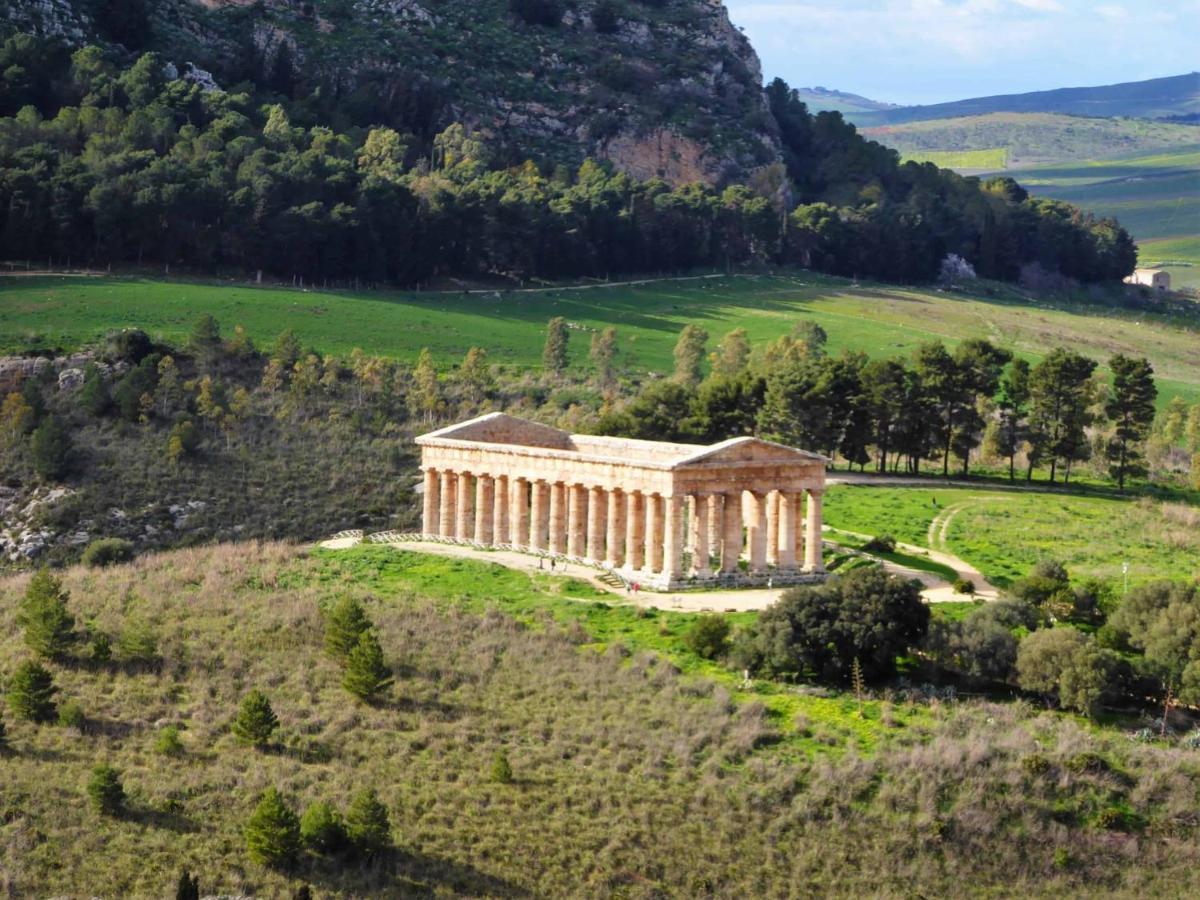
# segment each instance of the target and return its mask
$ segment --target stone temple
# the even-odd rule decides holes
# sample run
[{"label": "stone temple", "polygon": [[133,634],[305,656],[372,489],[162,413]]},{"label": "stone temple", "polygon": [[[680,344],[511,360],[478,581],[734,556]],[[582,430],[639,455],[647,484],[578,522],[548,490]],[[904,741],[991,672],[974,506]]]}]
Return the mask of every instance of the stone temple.
[{"label": "stone temple", "polygon": [[423,534],[426,539],[452,541],[570,559],[613,571],[627,581],[658,589],[803,583],[822,580],[821,505],[827,461],[826,457],[747,436],[705,446],[573,434],[496,412],[418,437],[424,475]]}]

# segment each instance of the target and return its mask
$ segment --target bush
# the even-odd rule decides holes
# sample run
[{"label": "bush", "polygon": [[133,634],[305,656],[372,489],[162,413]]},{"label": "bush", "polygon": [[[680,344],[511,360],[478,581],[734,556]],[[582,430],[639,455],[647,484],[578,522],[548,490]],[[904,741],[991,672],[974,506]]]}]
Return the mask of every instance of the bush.
[{"label": "bush", "polygon": [[345,832],[356,852],[364,856],[372,856],[388,847],[391,842],[390,822],[386,807],[381,803],[373,790],[365,789],[355,795],[348,808],[345,819]]},{"label": "bush", "polygon": [[969,579],[959,578],[953,584],[953,588],[956,593],[968,595],[973,595],[977,592],[974,582]]},{"label": "bush", "polygon": [[494,753],[491,769],[491,780],[500,784],[510,784],[513,780],[513,771],[507,753],[502,749]]},{"label": "bush", "polygon": [[265,791],[250,818],[244,830],[248,853],[254,861],[267,866],[283,866],[294,860],[301,847],[300,827],[295,813],[289,808],[276,788],[272,787]]},{"label": "bush", "polygon": [[106,663],[110,661],[112,657],[112,648],[110,639],[106,634],[100,633],[94,636],[91,643],[91,657],[94,662],[101,663]]},{"label": "bush", "polygon": [[192,876],[188,870],[184,869],[181,873],[176,890],[176,896],[175,900],[200,900],[200,886],[198,876]]},{"label": "bush", "polygon": [[865,552],[872,553],[890,553],[895,551],[897,541],[891,534],[885,534],[871,538],[862,548]]},{"label": "bush", "polygon": [[347,837],[341,817],[332,805],[324,801],[317,801],[307,808],[300,820],[300,835],[305,845],[316,852],[330,854],[340,852],[346,845]]},{"label": "bush", "polygon": [[232,725],[232,731],[240,742],[261,749],[267,746],[278,727],[278,720],[267,697],[260,691],[254,690],[243,699],[237,716]]},{"label": "bush", "polygon": [[67,609],[66,603],[70,595],[62,588],[62,583],[46,569],[41,569],[31,578],[19,608],[16,619],[17,624],[24,629],[25,642],[36,654],[47,660],[61,657],[75,638],[74,631],[75,621]]},{"label": "bush", "polygon": [[134,555],[134,546],[132,542],[122,538],[105,538],[95,540],[89,543],[82,556],[81,561],[85,566],[96,568],[132,561]]},{"label": "bush", "polygon": [[30,661],[21,665],[14,674],[10,682],[7,698],[12,712],[19,718],[38,723],[53,721],[57,712],[53,697],[57,690],[50,672],[38,662]]},{"label": "bush", "polygon": [[330,656],[345,664],[354,648],[358,645],[360,637],[371,628],[371,623],[359,601],[352,597],[343,597],[327,612],[325,630],[325,649]]},{"label": "bush", "polygon": [[158,734],[154,746],[155,752],[165,756],[176,757],[183,755],[185,749],[180,737],[180,731],[177,725],[168,725],[161,729]]},{"label": "bush", "polygon": [[1024,638],[1019,645],[1017,657],[1018,684],[1024,689],[1057,697],[1060,705],[1091,715],[1109,686],[1114,665],[1113,654],[1099,646],[1094,640],[1073,628],[1061,627],[1033,632]]},{"label": "bush", "polygon": [[343,679],[343,687],[359,699],[368,703],[373,701],[394,681],[390,670],[385,663],[381,647],[377,638],[373,631],[366,631],[360,637],[358,643],[349,657]]},{"label": "bush", "polygon": [[731,627],[727,619],[720,615],[704,615],[697,619],[683,637],[685,645],[698,655],[706,659],[716,659],[724,655],[729,647],[729,638]]},{"label": "bush", "polygon": [[117,653],[122,662],[132,666],[149,667],[155,666],[159,662],[157,640],[157,636],[148,623],[141,619],[135,618],[127,622],[117,642]]},{"label": "bush", "polygon": [[61,422],[54,416],[45,419],[32,433],[30,446],[34,470],[44,480],[60,480],[69,469],[73,449],[69,434]]},{"label": "bush", "polygon": [[941,620],[931,623],[924,645],[926,651],[940,666],[976,678],[991,680],[1008,681],[1013,677],[1018,650],[1018,641],[1009,628],[999,622],[987,607],[981,607],[959,622]]},{"label": "bush", "polygon": [[86,789],[90,801],[97,814],[113,817],[119,817],[125,809],[125,794],[119,771],[107,765],[100,765],[94,768]]},{"label": "bush", "polygon": [[61,706],[58,713],[58,725],[67,728],[73,728],[81,732],[86,731],[87,720],[82,707],[77,701],[69,701]]}]

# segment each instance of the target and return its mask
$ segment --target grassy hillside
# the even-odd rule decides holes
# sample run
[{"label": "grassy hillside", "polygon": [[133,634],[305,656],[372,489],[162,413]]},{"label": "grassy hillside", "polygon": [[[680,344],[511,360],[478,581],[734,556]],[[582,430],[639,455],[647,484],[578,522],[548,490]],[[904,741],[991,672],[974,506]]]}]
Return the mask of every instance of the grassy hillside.
[{"label": "grassy hillside", "polygon": [[912,161],[920,163],[932,163],[942,168],[947,168],[959,171],[994,171],[1008,168],[1009,152],[1004,148],[992,148],[990,149],[955,150],[918,150],[902,153],[903,161]]},{"label": "grassy hillside", "polygon": [[[946,154],[929,160],[950,168],[1021,168],[1033,165],[1112,157],[1126,154],[1177,149],[1200,143],[1200,125],[1185,125],[1126,118],[1089,118],[1059,114],[1002,112],[976,116],[949,118],[863,128],[864,135],[900,151],[907,158],[923,159],[929,153]],[[953,152],[992,151],[998,149],[1007,151],[1007,160],[981,166],[972,158],[963,164],[947,154]]]},{"label": "grassy hillside", "polygon": [[831,349],[864,351],[877,356],[907,355],[924,340],[954,341],[982,335],[1033,360],[1058,344],[1069,345],[1102,361],[1117,351],[1149,355],[1160,378],[1163,398],[1177,394],[1192,402],[1200,401],[1200,313],[1153,313],[1079,304],[1046,303],[1034,306],[1017,293],[994,287],[976,295],[865,285],[805,273],[800,276],[762,276],[670,281],[640,286],[475,294],[318,292],[139,280],[66,278],[0,279],[0,352],[18,352],[40,346],[67,349],[95,340],[116,327],[135,326],[177,344],[185,341],[197,316],[211,312],[229,332],[238,323],[262,346],[287,327],[323,352],[344,355],[357,346],[369,353],[411,361],[426,345],[443,364],[458,363],[473,344],[486,348],[491,362],[539,367],[546,321],[560,315],[578,327],[570,346],[573,362],[586,365],[589,331],[611,325],[618,328],[620,366],[669,372],[677,334],[689,321],[703,325],[715,339],[733,328],[744,327],[755,344],[771,340],[790,330],[798,318],[812,318],[828,331]]},{"label": "grassy hillside", "polygon": [[[119,634],[136,620],[157,637],[158,662],[146,667],[80,662],[52,666],[61,701],[77,701],[86,716],[83,729],[11,722],[0,793],[0,868],[5,889],[16,895],[166,896],[184,866],[199,874],[203,894],[284,896],[306,882],[323,896],[615,896],[630,897],[951,894],[969,882],[974,890],[1035,896],[1143,895],[1197,891],[1194,751],[1149,745],[1023,704],[926,702],[919,691],[856,703],[853,697],[801,686],[731,687],[735,675],[689,655],[679,638],[690,616],[608,607],[573,586],[473,563],[445,561],[380,549],[310,556],[280,545],[251,544],[176,552],[106,571],[68,571],[72,612],[90,633]],[[242,826],[267,786],[277,786],[295,810],[322,799],[344,810],[353,791],[373,787],[388,810],[393,847],[368,864],[306,855],[290,872],[264,868],[247,857]],[[339,668],[322,652],[322,605],[348,593],[364,599],[397,683],[376,707],[354,704],[339,684]],[[266,691],[281,721],[276,745],[262,753],[237,744],[228,728],[239,701],[252,687]],[[122,818],[100,817],[88,806],[83,785],[101,761],[120,769],[130,802]],[[11,612],[26,579],[0,581],[0,671],[8,673],[25,655]],[[154,745],[168,723],[181,729],[183,754],[165,757]],[[490,778],[492,755],[503,748],[513,764],[512,784]],[[759,690],[791,700],[786,716],[769,712],[756,698]]]}]

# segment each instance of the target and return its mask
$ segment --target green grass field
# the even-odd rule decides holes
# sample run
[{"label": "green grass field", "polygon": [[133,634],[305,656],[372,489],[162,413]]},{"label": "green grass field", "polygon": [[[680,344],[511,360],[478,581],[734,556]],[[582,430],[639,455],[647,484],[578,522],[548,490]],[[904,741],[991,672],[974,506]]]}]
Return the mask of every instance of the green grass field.
[{"label": "green grass field", "polygon": [[826,494],[825,519],[832,527],[872,534],[890,534],[904,542],[950,551],[975,566],[993,583],[1003,586],[1024,575],[1042,558],[1060,559],[1075,576],[1122,581],[1124,564],[1128,564],[1130,585],[1165,577],[1190,579],[1200,577],[1200,509],[1180,503],[1101,496],[1083,496],[1047,491],[917,487],[835,486]]},{"label": "green grass field", "polygon": [[1008,149],[998,148],[963,150],[916,150],[903,153],[903,160],[921,163],[932,163],[941,168],[964,170],[997,171],[1008,167]]},{"label": "green grass field", "polygon": [[619,329],[620,365],[631,370],[668,371],[678,332],[691,321],[704,326],[715,340],[733,328],[744,327],[759,346],[789,331],[799,318],[813,319],[829,332],[831,349],[863,351],[875,356],[909,355],[921,342],[939,338],[952,344],[967,337],[984,336],[1033,361],[1056,345],[1067,345],[1103,361],[1116,352],[1149,355],[1159,375],[1163,399],[1176,394],[1200,403],[1200,315],[1159,315],[1084,305],[1033,305],[1002,286],[972,296],[925,289],[864,285],[805,273],[798,276],[755,276],[670,281],[634,287],[476,294],[310,292],[290,289],[100,278],[0,278],[0,352],[18,352],[40,346],[70,349],[97,339],[113,328],[141,326],[157,338],[181,344],[199,314],[213,313],[227,332],[240,323],[259,344],[268,344],[286,327],[324,353],[345,354],[357,346],[370,353],[411,361],[426,346],[444,366],[459,362],[472,344],[485,347],[492,363],[539,367],[547,319],[562,315],[577,327],[570,345],[573,363],[586,366],[589,332],[611,325]]}]

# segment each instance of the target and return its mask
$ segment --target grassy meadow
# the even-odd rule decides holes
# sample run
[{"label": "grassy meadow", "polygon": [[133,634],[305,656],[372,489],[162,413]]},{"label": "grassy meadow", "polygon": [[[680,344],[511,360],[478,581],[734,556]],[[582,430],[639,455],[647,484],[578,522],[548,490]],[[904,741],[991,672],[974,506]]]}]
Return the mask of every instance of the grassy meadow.
[{"label": "grassy meadow", "polygon": [[977,567],[993,583],[1002,587],[1023,576],[1042,558],[1061,560],[1073,575],[1122,582],[1126,562],[1130,585],[1165,577],[1187,579],[1200,578],[1200,509],[1181,502],[1049,491],[960,488],[857,486],[841,485],[828,490],[824,518],[832,527],[871,534],[889,534],[904,542],[949,551]]},{"label": "grassy meadow", "polygon": [[1200,312],[1155,314],[1083,303],[1030,305],[1027,299],[1005,287],[992,286],[970,295],[928,289],[852,284],[845,280],[805,273],[790,276],[754,276],[675,280],[642,285],[475,294],[315,291],[131,279],[53,277],[0,279],[0,352],[18,352],[41,346],[70,349],[98,339],[115,327],[142,327],[155,337],[182,344],[201,313],[212,313],[229,332],[238,323],[260,344],[269,344],[281,330],[292,327],[302,340],[325,353],[346,354],[356,346],[371,354],[413,361],[421,348],[428,346],[442,365],[458,363],[473,344],[486,348],[491,362],[527,368],[540,366],[545,324],[552,316],[564,316],[577,328],[570,347],[573,364],[586,366],[589,332],[612,325],[619,329],[619,366],[635,370],[670,371],[677,333],[688,323],[702,324],[715,339],[735,327],[745,327],[752,341],[761,345],[790,330],[799,317],[815,320],[830,334],[830,349],[864,351],[875,356],[909,355],[923,340],[940,339],[950,342],[981,335],[1033,361],[1056,345],[1067,345],[1103,361],[1116,352],[1149,355],[1161,380],[1163,398],[1176,394],[1200,403]]},{"label": "grassy meadow", "polygon": [[[166,896],[183,866],[199,874],[203,894],[285,896],[307,882],[319,896],[666,897],[945,895],[962,890],[1030,896],[1142,895],[1199,889],[1194,813],[1197,779],[1193,751],[1130,742],[1124,735],[1022,703],[954,702],[895,692],[864,699],[800,685],[740,686],[737,676],[689,654],[679,637],[694,616],[612,606],[587,584],[382,548],[311,554],[287,545],[250,543],[162,553],[107,570],[67,570],[71,612],[92,633],[118,634],[136,620],[157,634],[159,664],[136,669],[82,659],[51,665],[62,701],[77,701],[87,717],[83,729],[7,721],[11,752],[0,761],[0,888],[10,895]],[[266,869],[248,860],[241,829],[262,790],[274,784],[297,810],[322,799],[344,809],[353,790],[374,787],[389,811],[394,849],[365,864],[306,857],[288,872]],[[347,593],[363,599],[397,683],[375,707],[353,703],[339,685],[340,670],[322,651],[322,606]],[[229,727],[240,699],[254,687],[267,693],[282,724],[275,746],[263,753],[236,744]],[[122,818],[102,818],[89,807],[83,789],[92,767],[103,762],[120,768],[130,802]],[[12,610],[28,576],[0,580],[0,672],[9,673],[26,654]],[[169,723],[182,729],[183,755],[166,757],[155,749],[156,735]],[[513,764],[511,785],[491,780],[491,758],[502,748]]]},{"label": "grassy meadow", "polygon": [[966,150],[914,150],[903,154],[903,160],[921,163],[932,163],[940,168],[960,170],[996,171],[1008,168],[1008,152],[1004,147]]}]

